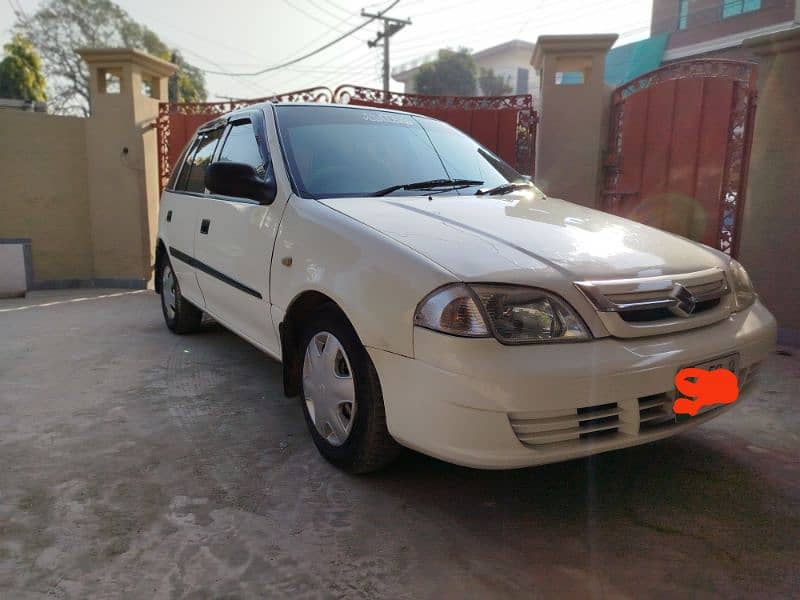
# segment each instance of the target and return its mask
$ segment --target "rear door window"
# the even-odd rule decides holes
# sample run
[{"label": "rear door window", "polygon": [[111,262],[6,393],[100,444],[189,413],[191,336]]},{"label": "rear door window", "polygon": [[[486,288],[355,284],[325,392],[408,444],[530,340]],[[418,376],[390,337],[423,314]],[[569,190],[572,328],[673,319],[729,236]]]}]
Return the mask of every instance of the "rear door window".
[{"label": "rear door window", "polygon": [[205,173],[206,169],[211,162],[216,146],[222,132],[222,128],[221,128],[199,134],[196,144],[196,149],[190,154],[184,167],[185,173],[181,172],[181,180],[178,186],[188,192],[200,193],[204,193],[205,189]]},{"label": "rear door window", "polygon": [[186,160],[191,156],[195,149],[196,143],[196,139],[190,141],[182,151],[169,178],[166,189],[171,190],[178,190],[180,182],[183,181],[182,175],[186,165]]}]

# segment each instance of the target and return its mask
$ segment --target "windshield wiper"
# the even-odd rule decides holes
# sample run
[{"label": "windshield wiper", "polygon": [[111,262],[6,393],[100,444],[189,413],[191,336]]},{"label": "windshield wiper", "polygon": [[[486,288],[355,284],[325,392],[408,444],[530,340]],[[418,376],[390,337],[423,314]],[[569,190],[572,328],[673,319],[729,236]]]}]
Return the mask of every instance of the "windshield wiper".
[{"label": "windshield wiper", "polygon": [[442,187],[466,187],[482,185],[484,182],[479,180],[461,179],[434,179],[432,180],[395,185],[377,191],[371,194],[373,196],[383,196],[399,190],[424,190]]},{"label": "windshield wiper", "polygon": [[503,195],[519,189],[530,188],[534,186],[529,182],[509,182],[511,183],[502,184],[487,190],[478,190],[475,195]]}]

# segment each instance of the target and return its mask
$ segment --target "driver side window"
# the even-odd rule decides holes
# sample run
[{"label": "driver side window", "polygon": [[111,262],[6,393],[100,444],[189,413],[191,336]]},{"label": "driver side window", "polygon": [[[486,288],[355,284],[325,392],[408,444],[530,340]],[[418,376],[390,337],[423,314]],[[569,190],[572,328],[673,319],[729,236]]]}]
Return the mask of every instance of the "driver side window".
[{"label": "driver side window", "polygon": [[230,128],[217,160],[221,162],[232,162],[248,164],[254,168],[259,176],[263,178],[266,174],[266,165],[258,144],[253,124],[249,120],[234,123]]}]

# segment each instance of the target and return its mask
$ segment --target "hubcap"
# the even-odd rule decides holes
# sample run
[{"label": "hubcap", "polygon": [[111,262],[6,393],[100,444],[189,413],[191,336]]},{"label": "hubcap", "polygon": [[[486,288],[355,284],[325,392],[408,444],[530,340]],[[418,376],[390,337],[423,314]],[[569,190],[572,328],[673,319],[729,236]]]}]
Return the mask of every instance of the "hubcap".
[{"label": "hubcap", "polygon": [[351,366],[343,346],[335,336],[328,332],[320,332],[312,337],[306,349],[303,367],[303,392],[309,415],[318,433],[332,445],[339,446],[345,443],[352,429],[356,412],[355,389]]},{"label": "hubcap", "polygon": [[169,320],[175,317],[176,294],[175,285],[175,278],[170,265],[165,265],[162,276],[162,292],[164,300],[164,303]]}]

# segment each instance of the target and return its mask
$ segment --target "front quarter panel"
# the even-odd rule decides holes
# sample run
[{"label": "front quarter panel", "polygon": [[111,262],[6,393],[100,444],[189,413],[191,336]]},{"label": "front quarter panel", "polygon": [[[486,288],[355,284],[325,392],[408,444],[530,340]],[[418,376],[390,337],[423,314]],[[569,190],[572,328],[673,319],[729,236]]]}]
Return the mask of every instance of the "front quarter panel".
[{"label": "front quarter panel", "polygon": [[413,356],[413,315],[418,302],[433,289],[455,280],[451,274],[418,253],[375,230],[317,201],[292,195],[288,204],[281,223],[276,243],[271,272],[271,300],[279,322],[294,299],[305,291],[319,291],[334,300],[349,318],[364,345],[407,356]]}]

